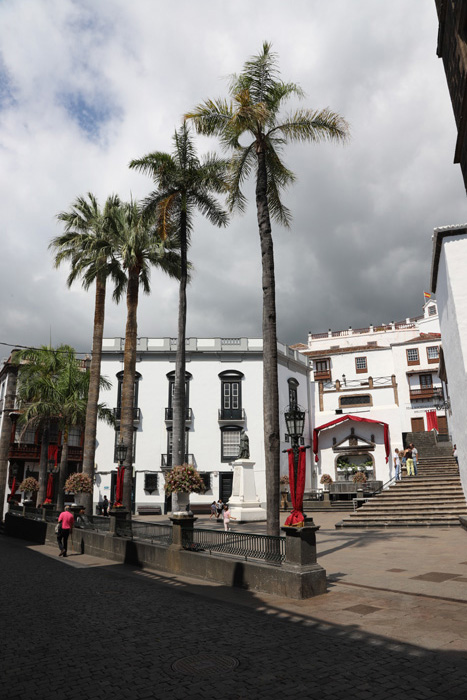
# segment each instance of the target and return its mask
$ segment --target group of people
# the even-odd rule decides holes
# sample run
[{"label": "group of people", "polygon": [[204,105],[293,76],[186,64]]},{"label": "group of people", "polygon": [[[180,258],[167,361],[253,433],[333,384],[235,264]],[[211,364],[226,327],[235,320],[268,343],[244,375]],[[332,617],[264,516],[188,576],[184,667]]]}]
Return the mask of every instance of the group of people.
[{"label": "group of people", "polygon": [[411,442],[408,447],[404,450],[395,449],[394,464],[396,481],[400,481],[402,478],[402,468],[406,467],[408,477],[413,476],[417,476],[418,449]]},{"label": "group of people", "polygon": [[219,498],[218,501],[212,501],[210,509],[211,510],[210,517],[210,521],[214,516],[218,521],[222,514],[223,517],[224,525],[224,531],[229,531],[230,520],[235,520],[237,519],[231,516],[228,504],[224,504],[221,498]]}]

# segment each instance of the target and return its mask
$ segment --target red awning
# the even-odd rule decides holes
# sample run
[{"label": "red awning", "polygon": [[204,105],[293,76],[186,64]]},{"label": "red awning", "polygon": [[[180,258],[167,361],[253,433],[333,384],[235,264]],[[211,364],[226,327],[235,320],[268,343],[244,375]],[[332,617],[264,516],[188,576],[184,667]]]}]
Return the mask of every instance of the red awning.
[{"label": "red awning", "polygon": [[319,461],[318,452],[318,436],[320,431],[347,420],[359,422],[373,423],[381,425],[384,427],[384,441],[386,457],[386,464],[388,461],[390,452],[389,439],[389,428],[388,424],[381,421],[379,421],[361,417],[349,415],[344,415],[326,424],[316,427],[313,431],[313,452],[315,455],[315,462]]}]

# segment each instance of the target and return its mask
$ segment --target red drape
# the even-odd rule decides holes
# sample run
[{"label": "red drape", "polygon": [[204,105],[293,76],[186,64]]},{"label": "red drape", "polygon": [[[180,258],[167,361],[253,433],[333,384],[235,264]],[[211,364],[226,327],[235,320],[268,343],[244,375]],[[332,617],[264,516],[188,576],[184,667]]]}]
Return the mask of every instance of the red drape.
[{"label": "red drape", "polygon": [[53,474],[49,473],[48,477],[46,493],[46,497],[44,501],[45,504],[49,504],[52,503],[53,491]]},{"label": "red drape", "polygon": [[124,466],[118,466],[117,478],[115,498],[115,502],[114,505],[122,505],[123,493],[123,488],[124,470],[125,470]]},{"label": "red drape", "polygon": [[303,499],[305,484],[306,460],[306,447],[300,447],[298,456],[297,477],[297,487],[295,491],[294,462],[294,457],[292,449],[287,450],[289,461],[289,483],[293,508],[292,512],[285,521],[285,526],[302,526],[305,519],[303,513]]},{"label": "red drape", "polygon": [[320,431],[324,429],[347,420],[350,420],[358,422],[365,422],[378,424],[384,426],[384,440],[386,459],[386,464],[388,461],[390,452],[389,437],[389,428],[388,424],[381,421],[374,420],[356,416],[346,415],[347,416],[342,416],[326,424],[316,427],[313,432],[313,452],[315,455],[315,462],[319,461],[318,452],[318,436]]},{"label": "red drape", "polygon": [[8,498],[8,501],[12,500],[14,495],[15,495],[17,487],[17,482],[16,477],[13,477],[12,485],[11,486],[11,490],[10,494]]},{"label": "red drape", "polygon": [[436,410],[430,410],[426,412],[427,422],[427,431],[434,429],[438,430],[438,424]]},{"label": "red drape", "polygon": [[58,445],[49,445],[48,450],[48,461],[49,463],[53,461],[55,467],[57,466],[58,460]]}]

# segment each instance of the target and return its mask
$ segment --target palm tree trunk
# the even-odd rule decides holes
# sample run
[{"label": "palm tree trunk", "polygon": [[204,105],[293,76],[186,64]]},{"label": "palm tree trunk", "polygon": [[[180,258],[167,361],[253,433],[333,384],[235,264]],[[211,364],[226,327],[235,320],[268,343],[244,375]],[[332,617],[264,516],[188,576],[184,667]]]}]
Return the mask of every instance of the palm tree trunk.
[{"label": "palm tree trunk", "polygon": [[[185,461],[185,424],[186,406],[185,383],[186,353],[186,324],[187,306],[186,297],[187,275],[187,226],[185,206],[185,200],[182,205],[182,210],[180,222],[180,276],[178,322],[178,331],[176,355],[173,400],[172,466],[182,465]],[[172,493],[172,511],[177,511],[177,493]]]},{"label": "palm tree trunk", "polygon": [[[103,334],[104,330],[106,283],[106,279],[96,278],[96,288],[92,355],[90,369],[90,377],[85,426],[83,454],[83,473],[88,474],[94,481],[95,457],[97,424],[100,378]],[[83,494],[83,503],[87,515],[92,515],[93,494]]]},{"label": "palm tree trunk", "polygon": [[124,463],[123,505],[131,512],[133,436],[134,438],[133,421],[135,369],[136,363],[137,329],[137,315],[139,284],[139,268],[134,268],[128,271],[127,302],[127,319],[125,336],[124,359],[124,370],[121,397],[121,412],[120,437],[128,449]]},{"label": "palm tree trunk", "polygon": [[17,376],[17,368],[10,365],[9,370],[6,390],[3,407],[3,419],[1,427],[0,442],[0,521],[3,520],[3,512],[6,490],[8,471],[8,457],[10,446],[10,442],[12,427],[12,422],[10,418],[10,411],[14,410],[16,394]]},{"label": "palm tree trunk", "polygon": [[37,504],[42,504],[46,498],[47,478],[48,449],[49,447],[49,421],[47,421],[43,428],[41,436],[41,444],[39,468],[39,489],[37,495]]},{"label": "palm tree trunk", "polygon": [[275,290],[274,255],[267,195],[267,174],[264,147],[259,143],[257,150],[258,166],[256,188],[257,217],[261,247],[263,300],[263,320],[262,324],[263,340],[263,407],[264,429],[265,466],[267,505],[267,534],[276,536],[280,534],[279,510],[280,506],[280,446],[279,423],[278,373]]},{"label": "palm tree trunk", "polygon": [[68,462],[68,428],[66,425],[63,432],[61,457],[60,461],[58,485],[57,504],[57,510],[62,511],[64,507],[65,494],[64,489],[67,476]]}]

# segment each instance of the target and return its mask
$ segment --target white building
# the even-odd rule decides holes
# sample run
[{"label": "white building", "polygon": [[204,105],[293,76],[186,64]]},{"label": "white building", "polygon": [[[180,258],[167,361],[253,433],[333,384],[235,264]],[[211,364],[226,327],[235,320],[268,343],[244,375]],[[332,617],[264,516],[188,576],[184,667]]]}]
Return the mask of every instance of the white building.
[{"label": "white building", "polygon": [[[262,339],[242,338],[190,338],[186,340],[187,432],[186,461],[194,464],[205,480],[207,488],[205,495],[192,495],[190,500],[193,505],[211,502],[220,496],[227,501],[232,489],[232,463],[238,455],[240,432],[243,427],[249,437],[250,458],[256,462],[255,475],[257,494],[264,508],[266,500],[263,430],[263,384]],[[160,505],[163,513],[171,508],[164,490],[164,472],[171,467],[172,417],[172,394],[175,366],[176,338],[138,338],[135,391],[134,498],[136,505]],[[308,412],[310,391],[307,359],[297,351],[278,343],[279,403],[281,410],[288,405],[290,394]],[[95,501],[101,501],[105,495],[113,499],[116,480],[115,448],[118,431],[106,425],[99,423],[97,436]],[[119,415],[120,388],[122,379],[124,339],[113,338],[103,340],[102,372],[112,383],[112,389],[102,392],[100,398]],[[311,440],[309,417],[307,412],[305,439]],[[288,473],[286,454],[282,455],[281,472]],[[285,420],[281,414],[281,439],[286,435]],[[308,489],[310,485],[310,468],[308,468]],[[283,443],[281,450],[290,446]],[[309,467],[312,462],[308,453]]]},{"label": "white building", "polygon": [[[442,388],[439,372],[440,335],[436,301],[430,300],[425,304],[423,316],[385,325],[315,334],[309,334],[307,346],[295,346],[308,357],[311,373],[312,409],[316,454],[318,458],[313,474],[312,487],[319,488],[320,476],[324,473],[330,474],[334,481],[344,479],[346,461],[358,466],[365,463],[370,478],[384,483],[393,477],[393,452],[396,447],[402,448],[406,433],[428,430],[426,411],[431,411],[442,398]],[[439,431],[447,432],[446,418],[443,410],[437,412]],[[346,416],[355,416],[357,420],[341,420]]]},{"label": "white building", "polygon": [[441,331],[443,335],[443,356],[445,371],[441,373],[446,384],[447,394],[451,408],[449,420],[453,443],[457,445],[461,479],[464,491],[467,496],[467,404],[466,400],[467,392],[467,290],[466,279],[467,257],[467,224],[434,229],[431,277],[431,291],[437,295]]}]

